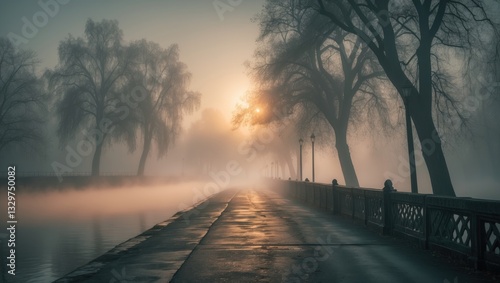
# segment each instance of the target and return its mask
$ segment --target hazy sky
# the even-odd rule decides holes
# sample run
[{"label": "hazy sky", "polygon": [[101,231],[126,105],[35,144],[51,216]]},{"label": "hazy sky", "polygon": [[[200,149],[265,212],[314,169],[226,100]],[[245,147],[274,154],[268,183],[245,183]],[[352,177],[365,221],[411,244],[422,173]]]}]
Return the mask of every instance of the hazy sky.
[{"label": "hazy sky", "polygon": [[[237,6],[222,6],[239,1],[218,0],[162,1],[158,0],[140,1],[123,0],[119,1],[100,1],[96,0],[76,1],[60,0],[20,1],[9,1],[1,0],[0,5],[0,36],[6,36],[10,33],[23,36],[24,17],[31,23],[40,26],[32,38],[19,47],[33,49],[41,61],[40,70],[54,67],[57,62],[57,49],[59,42],[71,34],[75,36],[83,36],[85,23],[89,17],[96,21],[103,19],[117,19],[127,42],[144,38],[158,43],[164,47],[177,42],[180,47],[181,60],[186,63],[193,76],[192,89],[202,92],[202,108],[208,107],[220,109],[229,119],[234,105],[250,85],[243,63],[252,57],[258,30],[257,24],[251,22],[251,18],[261,10],[264,0],[244,0]],[[59,9],[52,5],[48,5],[51,10],[56,11],[49,16],[40,3],[58,3]],[[213,3],[218,3],[221,10],[217,11]]]},{"label": "hazy sky", "polygon": [[[124,39],[128,42],[144,38],[158,43],[165,48],[174,43],[179,45],[181,59],[188,67],[193,76],[191,89],[202,93],[202,107],[197,113],[185,120],[185,132],[189,132],[192,122],[199,120],[204,109],[214,109],[223,113],[225,119],[229,122],[235,105],[251,85],[244,62],[252,59],[253,53],[257,46],[258,24],[250,21],[261,10],[265,0],[204,0],[174,1],[146,0],[142,1],[122,0],[109,1],[87,0],[50,0],[28,1],[0,0],[0,36],[14,36],[23,37],[25,42],[19,46],[36,52],[41,62],[38,71],[42,71],[46,68],[54,68],[58,59],[57,50],[59,42],[71,34],[76,37],[83,36],[86,21],[90,18],[97,22],[103,19],[117,19],[124,34]],[[391,137],[392,143],[383,142],[376,144],[368,137],[364,140],[353,139],[351,146],[354,162],[363,186],[382,187],[384,171],[397,170],[402,160],[397,158],[405,155],[406,146],[404,136]],[[131,156],[117,144],[113,144],[113,150],[106,149],[101,160],[103,171],[122,172],[133,172],[137,165],[139,150]],[[183,167],[184,153],[172,150],[165,160],[158,161],[152,157],[145,169],[153,174],[168,173],[179,173]],[[317,178],[323,182],[330,182],[333,177],[342,176],[336,155],[325,150],[318,158]],[[65,152],[58,150],[55,143],[49,145],[48,159],[41,160],[38,166],[28,152],[15,153],[17,161],[27,161],[25,170],[39,170],[34,167],[50,169],[51,160],[64,160]],[[465,169],[475,167],[474,163],[454,162],[450,156],[461,156],[460,151],[448,154],[450,167],[456,166],[461,168],[452,170],[452,176],[461,177]],[[423,178],[420,186],[430,191],[425,164],[419,167],[419,178]],[[77,171],[90,172],[89,158]],[[24,34],[28,25],[38,26],[36,31],[29,30],[28,39]],[[305,168],[310,168],[309,157],[305,156]],[[463,183],[455,182],[463,187],[462,192],[467,189]],[[44,3],[48,5],[50,11],[45,11]],[[219,5],[219,9],[227,9],[218,11],[214,3]],[[403,186],[409,188],[407,181]],[[293,145],[298,147],[296,139]],[[325,148],[333,148],[330,144]]]}]

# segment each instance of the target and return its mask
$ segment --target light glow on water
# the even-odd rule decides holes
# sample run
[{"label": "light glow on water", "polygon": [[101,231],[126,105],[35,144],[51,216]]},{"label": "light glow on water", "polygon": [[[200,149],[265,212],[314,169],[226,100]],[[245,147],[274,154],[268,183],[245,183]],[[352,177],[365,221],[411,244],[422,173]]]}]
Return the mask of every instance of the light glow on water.
[{"label": "light glow on water", "polygon": [[129,187],[117,188],[104,188],[70,189],[59,191],[25,192],[19,187],[17,237],[16,242],[17,254],[15,282],[50,282],[57,279],[106,252],[115,246],[137,235],[159,223],[169,218],[178,211],[191,206],[200,200],[199,191],[205,183],[199,182],[186,182],[141,186],[133,185]]}]

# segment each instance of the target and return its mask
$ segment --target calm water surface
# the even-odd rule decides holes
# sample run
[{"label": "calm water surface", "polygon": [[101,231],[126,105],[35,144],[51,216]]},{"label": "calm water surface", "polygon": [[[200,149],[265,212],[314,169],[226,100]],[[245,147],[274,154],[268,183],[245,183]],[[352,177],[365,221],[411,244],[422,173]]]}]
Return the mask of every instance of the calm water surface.
[{"label": "calm water surface", "polygon": [[[138,186],[123,188],[92,188],[75,190],[34,192],[22,192],[22,188],[18,189],[17,207],[16,254],[16,276],[5,274],[6,235],[5,228],[0,232],[2,243],[2,276],[0,282],[51,282],[104,253],[120,243],[135,236],[170,217],[178,211],[192,205],[199,200],[200,194],[195,192],[204,184],[200,182],[187,182],[178,184]],[[4,227],[6,213],[2,213],[1,222]],[[2,207],[5,207],[2,195]]]}]

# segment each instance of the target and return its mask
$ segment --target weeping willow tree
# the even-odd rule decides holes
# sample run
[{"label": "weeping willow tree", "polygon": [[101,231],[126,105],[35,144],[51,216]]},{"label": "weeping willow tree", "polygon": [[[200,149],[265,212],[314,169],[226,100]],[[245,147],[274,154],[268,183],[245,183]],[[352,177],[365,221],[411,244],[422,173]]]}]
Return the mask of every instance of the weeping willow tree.
[{"label": "weeping willow tree", "polygon": [[132,48],[137,49],[138,59],[130,79],[131,85],[141,85],[146,92],[146,99],[139,104],[137,116],[143,142],[143,146],[138,168],[137,174],[143,176],[147,159],[154,145],[158,152],[158,158],[165,156],[170,145],[174,142],[180,131],[184,114],[190,113],[199,108],[201,95],[200,93],[189,90],[191,76],[185,64],[179,60],[179,46],[175,44],[165,49],[153,42],[142,40],[132,44]]},{"label": "weeping willow tree", "polygon": [[92,176],[99,176],[101,156],[105,144],[109,144],[115,139],[125,139],[132,148],[134,144],[134,127],[132,123],[131,107],[116,102],[123,101],[123,87],[126,81],[126,75],[134,64],[134,57],[133,50],[124,45],[122,31],[119,27],[117,21],[104,20],[98,22],[88,19],[85,28],[84,37],[75,38],[71,35],[59,44],[59,63],[55,69],[47,71],[46,75],[49,79],[49,88],[58,98],[57,113],[59,120],[57,133],[60,139],[60,144],[64,145],[81,133],[92,143],[94,151],[92,163]]}]

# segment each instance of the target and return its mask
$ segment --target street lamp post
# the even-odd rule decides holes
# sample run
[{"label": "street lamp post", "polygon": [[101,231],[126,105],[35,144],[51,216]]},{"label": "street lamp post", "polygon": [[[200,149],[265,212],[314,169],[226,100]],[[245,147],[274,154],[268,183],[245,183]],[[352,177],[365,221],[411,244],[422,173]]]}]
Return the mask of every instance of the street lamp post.
[{"label": "street lamp post", "polygon": [[409,163],[410,168],[411,188],[411,193],[418,193],[417,177],[416,172],[415,153],[414,148],[413,137],[413,133],[410,114],[410,106],[409,99],[411,95],[413,88],[410,86],[406,86],[402,88],[402,92],[404,99],[406,120],[407,140],[408,145]]},{"label": "street lamp post", "polygon": [[276,170],[275,168],[276,175],[276,179],[279,179],[280,177],[279,166],[278,161],[275,161],[275,166]]},{"label": "street lamp post", "polygon": [[304,142],[302,138],[299,139],[300,153],[300,165],[299,163],[300,169],[300,175],[299,173],[300,181],[304,180],[303,179],[302,170],[302,150],[303,142]]},{"label": "street lamp post", "polygon": [[312,143],[312,182],[315,182],[315,167],[314,154],[314,150],[315,136],[313,132],[311,136],[310,136]]}]

